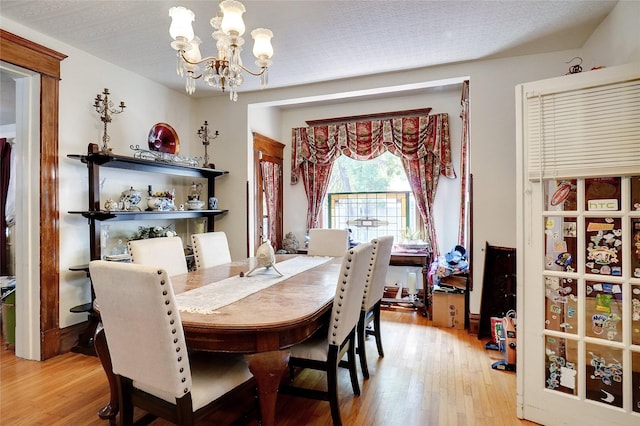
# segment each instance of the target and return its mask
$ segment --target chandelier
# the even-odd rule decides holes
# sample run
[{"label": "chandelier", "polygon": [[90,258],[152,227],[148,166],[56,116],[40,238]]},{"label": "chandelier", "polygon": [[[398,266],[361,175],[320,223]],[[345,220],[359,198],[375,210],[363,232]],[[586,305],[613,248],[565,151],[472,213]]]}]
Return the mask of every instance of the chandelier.
[{"label": "chandelier", "polygon": [[207,85],[224,91],[228,89],[231,100],[237,101],[237,89],[244,81],[243,72],[260,78],[262,89],[268,84],[267,68],[273,63],[270,59],[273,54],[273,49],[271,45],[272,31],[262,28],[255,29],[250,33],[254,41],[253,54],[257,59],[254,63],[261,69],[255,73],[243,65],[240,54],[244,43],[242,36],[245,31],[242,15],[246,10],[241,2],[234,0],[225,0],[219,2],[219,7],[222,17],[218,14],[209,21],[214,30],[212,36],[216,43],[218,57],[212,56],[202,58],[199,46],[202,40],[194,34],[192,23],[195,19],[195,14],[190,10],[183,7],[172,7],[169,11],[169,15],[172,19],[169,31],[172,38],[171,47],[177,51],[177,73],[182,77],[186,77],[186,92],[191,95],[195,92],[195,80],[202,78]]}]

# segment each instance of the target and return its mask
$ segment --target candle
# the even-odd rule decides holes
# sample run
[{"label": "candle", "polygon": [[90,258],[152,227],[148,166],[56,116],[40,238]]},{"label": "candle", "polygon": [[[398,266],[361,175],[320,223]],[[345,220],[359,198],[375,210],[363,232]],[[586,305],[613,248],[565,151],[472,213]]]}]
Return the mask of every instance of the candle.
[{"label": "candle", "polygon": [[416,294],[416,273],[414,272],[410,272],[407,279],[408,283],[408,290],[410,295],[412,295]]}]

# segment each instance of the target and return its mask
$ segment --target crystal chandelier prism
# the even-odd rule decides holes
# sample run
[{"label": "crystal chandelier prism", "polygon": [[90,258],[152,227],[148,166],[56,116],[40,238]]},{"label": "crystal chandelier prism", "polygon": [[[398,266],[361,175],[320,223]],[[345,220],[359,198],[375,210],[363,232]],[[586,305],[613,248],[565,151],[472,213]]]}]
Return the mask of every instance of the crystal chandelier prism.
[{"label": "crystal chandelier prism", "polygon": [[234,0],[225,0],[219,2],[219,7],[222,17],[218,14],[209,21],[214,30],[212,36],[216,43],[217,56],[202,57],[200,51],[201,39],[194,34],[192,23],[195,19],[195,14],[190,10],[183,7],[172,7],[169,11],[169,15],[172,19],[169,31],[172,38],[171,47],[177,51],[177,73],[182,77],[186,77],[186,92],[191,95],[195,92],[195,81],[201,78],[208,85],[224,91],[229,90],[230,100],[237,101],[237,90],[244,82],[244,72],[260,78],[262,89],[268,84],[268,68],[272,63],[273,49],[271,45],[273,34],[270,30],[263,28],[254,29],[251,33],[254,42],[253,53],[256,58],[255,64],[259,67],[259,71],[255,72],[245,67],[242,62],[241,55],[244,40],[242,36],[245,31],[245,27],[242,16],[246,9],[241,2]]}]

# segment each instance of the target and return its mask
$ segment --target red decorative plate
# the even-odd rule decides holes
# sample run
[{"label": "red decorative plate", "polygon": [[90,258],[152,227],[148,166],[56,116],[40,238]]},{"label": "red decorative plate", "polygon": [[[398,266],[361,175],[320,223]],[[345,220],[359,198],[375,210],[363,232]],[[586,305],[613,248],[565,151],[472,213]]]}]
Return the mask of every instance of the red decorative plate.
[{"label": "red decorative plate", "polygon": [[165,123],[158,123],[151,128],[148,137],[148,143],[150,151],[154,151],[178,155],[179,152],[180,144],[178,136],[174,129],[169,125]]}]

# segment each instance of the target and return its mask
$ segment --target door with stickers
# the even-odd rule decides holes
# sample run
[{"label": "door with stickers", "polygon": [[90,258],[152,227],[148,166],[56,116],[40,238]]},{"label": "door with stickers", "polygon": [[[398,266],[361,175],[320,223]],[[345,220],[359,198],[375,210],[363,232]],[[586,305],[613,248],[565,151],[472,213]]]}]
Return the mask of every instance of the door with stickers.
[{"label": "door with stickers", "polygon": [[[585,93],[582,101],[573,101],[582,95],[580,87],[556,93],[562,79],[520,85],[522,145],[519,152],[520,163],[518,245],[518,311],[520,340],[518,344],[518,413],[520,417],[543,424],[598,424],[617,425],[640,424],[640,153],[616,157],[615,150],[610,147],[594,155],[604,137],[616,139],[615,129],[601,119],[599,132],[588,128],[603,114],[616,118],[616,126],[636,122],[629,138],[639,153],[640,131],[633,108],[640,107],[640,79],[637,69],[629,106],[615,105],[613,114],[597,108],[594,117],[580,104],[599,95]],[[572,114],[581,116],[568,125],[569,130],[565,133],[563,120]],[[559,114],[561,101],[578,102]],[[620,84],[608,82],[600,91],[606,92],[612,84],[618,90]],[[598,85],[585,75],[584,87]],[[577,139],[562,148],[562,144],[575,135]],[[568,146],[581,148],[570,153]],[[627,142],[618,142],[618,149]],[[544,99],[552,91],[551,99]]]}]

